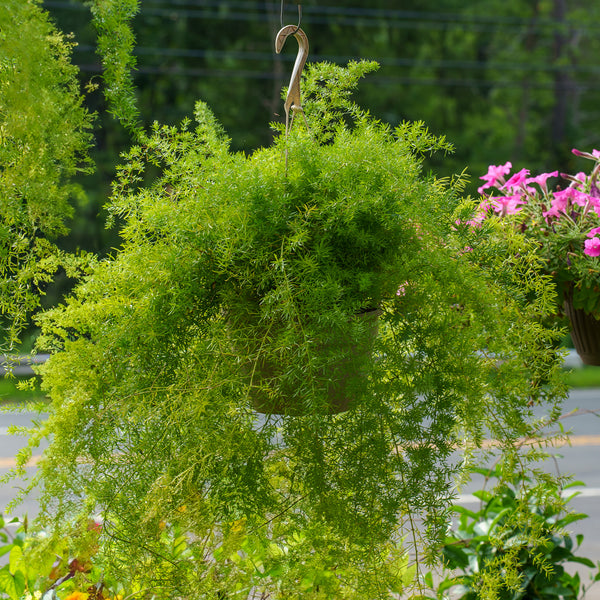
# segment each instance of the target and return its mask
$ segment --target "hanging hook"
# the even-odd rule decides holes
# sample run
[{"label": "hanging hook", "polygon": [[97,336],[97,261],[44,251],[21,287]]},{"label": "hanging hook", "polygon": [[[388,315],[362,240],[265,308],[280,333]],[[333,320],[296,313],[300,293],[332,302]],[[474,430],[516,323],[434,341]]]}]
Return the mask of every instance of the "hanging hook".
[{"label": "hanging hook", "polygon": [[[297,26],[293,25],[284,25],[276,35],[275,46],[276,53],[280,53],[288,37],[293,35],[296,39],[298,43],[298,51],[294,65],[284,104],[286,119],[285,134],[287,139],[296,112],[301,112],[307,128],[310,133],[309,126],[301,104],[301,95],[300,86],[301,74],[309,53],[309,46],[308,39],[303,30],[299,27],[300,23]],[[287,170],[287,148],[286,150],[286,172]],[[290,120],[290,109],[293,111]]]},{"label": "hanging hook", "polygon": [[[302,8],[301,4],[298,4],[297,9],[298,7],[298,25],[297,23],[296,30],[292,33],[295,34],[300,28],[300,27],[302,19]],[[280,25],[282,29],[284,27],[283,22],[284,24],[284,0],[281,0],[280,17]]]}]

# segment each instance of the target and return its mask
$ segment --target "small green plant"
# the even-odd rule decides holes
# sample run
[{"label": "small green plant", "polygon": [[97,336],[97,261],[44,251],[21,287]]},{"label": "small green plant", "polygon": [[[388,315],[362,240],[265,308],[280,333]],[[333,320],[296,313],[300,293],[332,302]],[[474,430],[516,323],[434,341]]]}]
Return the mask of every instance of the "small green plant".
[{"label": "small green plant", "polygon": [[0,556],[4,557],[8,556],[8,560],[0,569],[0,593],[12,600],[19,600],[22,596],[33,584],[33,578],[29,576],[23,560],[23,547],[25,538],[26,524],[14,519],[7,522],[0,514]]},{"label": "small green plant", "polygon": [[[464,600],[487,600],[494,598],[501,600],[574,600],[582,598],[589,587],[584,586],[578,573],[570,574],[565,568],[567,564],[579,564],[596,570],[592,582],[600,581],[600,562],[596,564],[591,560],[577,555],[577,551],[583,540],[583,534],[577,534],[574,540],[567,530],[571,524],[588,516],[569,511],[566,504],[578,494],[568,490],[577,483],[572,483],[562,488],[550,486],[535,486],[528,478],[519,478],[511,482],[501,481],[491,490],[481,489],[474,494],[480,501],[479,510],[471,510],[458,504],[452,508],[459,520],[448,535],[442,550],[444,566],[460,574],[447,577],[438,587],[438,598],[442,598],[446,592],[452,590],[452,597]],[[489,479],[501,476],[497,470],[474,470]]]},{"label": "small green plant", "polygon": [[[423,515],[429,553],[443,537],[446,511],[457,469],[451,457],[465,438],[477,444],[487,434],[499,441],[507,458],[515,453],[514,440],[535,433],[530,408],[537,403],[560,401],[559,361],[553,342],[557,333],[541,324],[552,294],[520,236],[498,237],[493,224],[476,231],[456,224],[473,206],[459,198],[460,182],[443,182],[422,171],[423,154],[446,146],[419,123],[390,128],[354,105],[347,97],[371,64],[352,63],[346,68],[317,64],[308,71],[304,107],[312,132],[299,127],[249,156],[231,153],[222,130],[205,104],[198,103],[195,130],[188,121],[179,128],[157,126],[129,152],[114,187],[110,210],[122,224],[123,245],[115,255],[97,263],[64,304],[42,316],[40,344],[53,355],[43,368],[43,387],[51,396],[50,417],[31,437],[31,449],[45,436],[52,438],[38,469],[44,483],[40,521],[60,538],[63,524],[101,514],[104,522],[97,561],[128,579],[129,586],[191,596],[255,587],[274,598],[300,598],[306,575],[320,563],[328,572],[311,593],[315,599],[327,588],[345,598],[388,598],[403,585],[402,572],[387,562],[391,540],[417,536],[413,514]],[[337,415],[325,411],[340,356],[330,340],[348,335],[353,342],[367,333],[357,314],[376,307],[381,315],[350,409]],[[296,416],[268,414],[261,421],[253,409],[256,390],[265,396],[296,400],[305,411]],[[230,557],[248,555],[247,547],[288,548],[263,563],[277,566],[277,578]],[[175,561],[161,523],[179,523],[190,548]],[[247,526],[248,539],[231,538],[231,552],[222,550],[232,521]],[[279,367],[258,379],[254,374],[266,363]]]},{"label": "small green plant", "polygon": [[[94,565],[94,558],[101,526],[93,521],[85,528],[74,527],[71,532],[73,537],[60,539],[49,536],[43,531],[33,532],[30,528],[27,518],[7,521],[0,515],[0,555],[8,558],[0,569],[0,597],[12,600],[106,600],[123,600],[123,587],[115,577]],[[72,551],[76,543],[78,550],[76,555]]]}]

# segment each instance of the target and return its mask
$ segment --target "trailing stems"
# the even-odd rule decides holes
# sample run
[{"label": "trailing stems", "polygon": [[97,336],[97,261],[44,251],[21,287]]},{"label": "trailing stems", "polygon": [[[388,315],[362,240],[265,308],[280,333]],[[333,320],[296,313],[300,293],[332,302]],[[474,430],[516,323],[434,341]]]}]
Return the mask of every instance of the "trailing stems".
[{"label": "trailing stems", "polygon": [[134,140],[141,140],[143,132],[132,72],[136,68],[137,61],[133,53],[135,45],[135,36],[130,24],[140,9],[140,0],[89,0],[94,25],[98,32],[97,51],[101,57],[104,71],[105,93],[111,111],[131,135]]},{"label": "trailing stems", "polygon": [[[416,515],[427,514],[424,549],[437,547],[458,466],[452,457],[459,434],[479,444],[486,429],[507,428],[506,439],[524,430],[534,375],[548,359],[549,332],[541,326],[544,302],[525,310],[521,278],[531,276],[528,286],[546,292],[528,261],[506,264],[506,240],[485,229],[479,234],[456,227],[457,191],[422,173],[421,155],[437,145],[421,124],[405,125],[396,132],[351,104],[347,94],[370,65],[352,64],[346,69],[325,65],[310,67],[304,106],[314,131],[314,141],[297,128],[249,156],[230,153],[222,131],[204,104],[197,107],[197,128],[186,122],[179,129],[156,126],[142,145],[133,148],[120,172],[110,209],[123,218],[123,244],[113,257],[98,263],[64,305],[44,315],[42,342],[57,351],[44,367],[44,386],[52,398],[52,415],[45,429],[52,440],[41,465],[48,519],[59,532],[69,518],[94,508],[119,530],[118,538],[104,537],[97,556],[114,570],[131,572],[132,584],[147,590],[157,572],[172,573],[173,553],[177,553],[177,580],[165,580],[172,597],[209,597],[236,589],[243,598],[258,590],[279,598],[387,599],[402,592],[413,573],[396,537],[415,529]],[[287,178],[281,167],[281,149],[287,142],[290,153]],[[155,179],[139,181],[149,162]],[[340,394],[349,410],[332,411]],[[360,315],[375,309],[376,320],[368,324]],[[544,400],[557,401],[551,381]],[[508,407],[489,415],[489,403]]]}]

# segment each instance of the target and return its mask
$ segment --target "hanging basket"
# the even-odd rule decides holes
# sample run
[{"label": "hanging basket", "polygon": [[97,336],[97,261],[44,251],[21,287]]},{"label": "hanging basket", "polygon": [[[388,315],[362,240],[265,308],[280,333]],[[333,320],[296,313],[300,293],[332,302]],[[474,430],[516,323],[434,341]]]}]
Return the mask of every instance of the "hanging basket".
[{"label": "hanging basket", "polygon": [[573,343],[577,352],[584,364],[589,365],[600,366],[600,321],[590,314],[581,309],[574,308],[571,300],[566,300],[564,305],[566,313],[571,323],[571,335]]},{"label": "hanging basket", "polygon": [[348,410],[357,399],[367,390],[368,367],[372,360],[373,345],[377,335],[380,310],[375,309],[357,315],[352,319],[359,319],[361,323],[359,335],[333,335],[315,346],[315,351],[320,353],[324,365],[313,374],[315,387],[321,391],[317,395],[318,405],[310,406],[298,391],[306,381],[295,381],[286,379],[285,369],[268,355],[263,359],[259,357],[251,363],[244,366],[248,385],[248,392],[254,409],[261,414],[279,414],[289,416],[299,416],[309,414],[337,414]]}]

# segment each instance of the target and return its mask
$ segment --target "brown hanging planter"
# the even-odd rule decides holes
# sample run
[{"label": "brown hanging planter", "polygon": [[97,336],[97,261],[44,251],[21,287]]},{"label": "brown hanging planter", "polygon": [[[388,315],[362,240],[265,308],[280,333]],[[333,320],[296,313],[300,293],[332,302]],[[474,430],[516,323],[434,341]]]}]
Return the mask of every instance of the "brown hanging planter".
[{"label": "brown hanging planter", "polygon": [[569,299],[564,302],[565,311],[571,323],[571,335],[573,343],[577,352],[584,364],[589,365],[600,366],[600,321],[590,314],[581,309],[577,309],[573,307],[572,301]]},{"label": "brown hanging planter", "polygon": [[316,347],[316,351],[336,358],[316,372],[314,376],[318,385],[323,385],[325,390],[323,405],[310,409],[297,393],[296,386],[284,380],[281,366],[269,356],[263,360],[259,359],[244,367],[249,383],[248,392],[254,409],[261,414],[279,414],[289,416],[299,416],[309,414],[335,414],[347,411],[366,389],[368,365],[372,358],[373,345],[378,331],[378,319],[381,312],[378,308],[354,316],[366,325],[359,338],[347,336],[332,337]]}]

